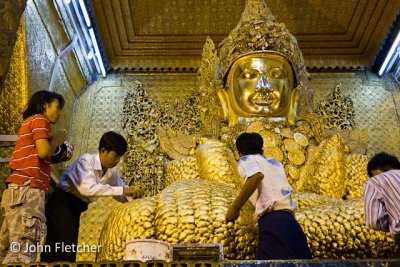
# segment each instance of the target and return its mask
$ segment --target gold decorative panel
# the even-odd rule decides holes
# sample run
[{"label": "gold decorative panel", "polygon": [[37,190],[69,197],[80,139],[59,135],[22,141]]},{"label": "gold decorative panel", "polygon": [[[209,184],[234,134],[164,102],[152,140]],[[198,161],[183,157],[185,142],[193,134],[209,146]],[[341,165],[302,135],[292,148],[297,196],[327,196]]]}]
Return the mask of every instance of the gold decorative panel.
[{"label": "gold decorative panel", "polygon": [[[128,150],[124,157],[123,172],[124,179],[127,184],[132,184],[139,185],[143,188],[146,195],[154,195],[164,188],[164,163],[166,159],[160,148],[160,128],[167,128],[170,130],[178,130],[188,135],[199,131],[201,127],[201,122],[195,99],[192,95],[181,99],[167,99],[171,101],[159,103],[150,97],[147,91],[139,81],[135,81],[135,85],[125,97],[123,111],[123,118],[124,128],[127,132]],[[189,138],[186,148],[190,148],[193,143],[192,138]],[[174,144],[174,148],[178,149],[179,144]]]},{"label": "gold decorative panel", "polygon": [[191,94],[193,90],[199,86],[199,82],[196,76],[192,74],[168,74],[150,75],[128,74],[128,77],[140,81],[153,99],[161,103],[163,103],[168,100],[181,99]]},{"label": "gold decorative panel", "polygon": [[128,88],[122,85],[120,80],[110,77],[106,80],[99,80],[89,87],[82,97],[79,99],[78,108],[75,112],[75,117],[72,135],[72,141],[75,146],[73,159],[77,158],[80,154],[87,153],[97,153],[99,141],[102,135],[106,132],[111,130],[122,133],[122,115],[123,101]]},{"label": "gold decorative panel", "polygon": [[[103,227],[109,215],[113,210],[115,208],[122,204],[111,197],[101,197],[94,202],[90,203],[87,210],[81,214],[80,219],[80,223],[78,241],[78,245],[85,246],[85,245],[94,246],[98,245]],[[98,247],[93,250],[82,250],[77,252],[76,259],[77,262],[83,261],[90,262],[88,261],[96,262],[96,257],[97,251],[101,251],[102,247]]]},{"label": "gold decorative panel", "polygon": [[[197,69],[200,65],[202,48],[208,34],[216,44],[223,40],[239,21],[245,1],[223,0],[190,1],[184,0],[165,1],[155,0],[142,1],[136,0],[89,0],[90,4],[111,68],[117,70],[131,69],[137,71],[167,70],[172,71]],[[335,0],[331,1],[315,0],[308,1],[296,0],[289,1],[283,0],[274,1],[270,0],[266,3],[279,22],[285,23],[290,32],[294,34],[298,41],[309,68],[335,67],[346,68],[368,67],[379,48],[395,18],[400,7],[400,2],[396,0]]]},{"label": "gold decorative panel", "polygon": [[197,76],[190,74],[183,74],[179,75],[175,74],[156,75],[122,74],[113,74],[104,79],[100,78],[88,87],[84,93],[78,98],[76,108],[74,111],[74,117],[72,131],[72,140],[75,146],[73,161],[82,153],[96,153],[99,141],[102,134],[109,130],[114,130],[120,132],[126,137],[122,125],[122,112],[124,104],[124,98],[127,92],[137,87],[135,81],[139,81],[147,91],[150,97],[159,103],[163,103],[168,100],[181,99],[191,94],[198,84]]},{"label": "gold decorative panel", "polygon": [[383,151],[400,156],[400,120],[399,116],[400,106],[398,101],[400,92],[399,86],[396,86],[388,80],[384,78],[377,78],[371,79],[373,74],[366,72],[351,72],[347,73],[312,73],[313,80],[311,82],[314,89],[314,104],[315,106],[322,100],[328,96],[336,85],[341,84],[341,90],[344,95],[350,97],[353,102],[355,114],[355,128],[368,128],[368,142],[367,153],[369,157],[377,153]]},{"label": "gold decorative panel", "polygon": [[123,103],[127,88],[116,88],[111,86],[109,87],[103,87],[98,91],[94,93],[93,98],[92,107],[93,105],[93,111],[88,122],[89,124],[88,126],[90,130],[87,137],[83,136],[85,140],[96,140],[96,142],[87,143],[87,147],[89,151],[98,152],[98,143],[100,139],[104,132],[112,130],[113,131],[121,132],[122,128],[121,126],[122,110]]}]

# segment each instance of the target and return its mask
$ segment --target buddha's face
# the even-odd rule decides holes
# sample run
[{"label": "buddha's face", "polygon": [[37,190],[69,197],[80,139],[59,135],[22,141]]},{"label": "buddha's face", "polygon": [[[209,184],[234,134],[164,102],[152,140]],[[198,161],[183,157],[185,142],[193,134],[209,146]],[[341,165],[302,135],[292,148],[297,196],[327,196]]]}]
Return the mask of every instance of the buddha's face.
[{"label": "buddha's face", "polygon": [[229,72],[228,79],[228,92],[231,104],[234,111],[239,117],[254,116],[264,116],[268,117],[279,116],[286,116],[289,109],[292,90],[294,86],[294,73],[291,66],[283,56],[265,53],[266,54],[254,54],[245,56],[237,60],[232,66]]}]

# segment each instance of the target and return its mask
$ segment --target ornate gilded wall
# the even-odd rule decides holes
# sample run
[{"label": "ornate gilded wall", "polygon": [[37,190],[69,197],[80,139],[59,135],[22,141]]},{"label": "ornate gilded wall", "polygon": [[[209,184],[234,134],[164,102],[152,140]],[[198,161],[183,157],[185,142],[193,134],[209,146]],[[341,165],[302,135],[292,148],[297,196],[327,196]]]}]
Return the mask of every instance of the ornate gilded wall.
[{"label": "ornate gilded wall", "polygon": [[71,139],[75,145],[74,160],[80,153],[96,153],[99,141],[102,134],[107,131],[112,130],[120,132],[126,135],[122,126],[122,110],[126,93],[135,89],[135,81],[138,80],[148,92],[151,98],[161,103],[169,99],[181,99],[185,96],[190,95],[193,89],[198,85],[196,76],[192,74],[139,75],[129,74],[113,74],[107,76],[105,80],[101,78],[89,86],[77,101],[77,105],[74,114],[73,125],[71,135]]},{"label": "ornate gilded wall", "polygon": [[[128,142],[130,148],[122,164],[118,165],[126,183],[131,184],[141,183],[146,190],[146,195],[153,195],[163,188],[163,162],[165,158],[157,150],[153,151],[148,147],[156,147],[158,143],[158,138],[155,134],[156,125],[168,126],[172,127],[182,121],[191,121],[185,125],[195,125],[199,120],[196,115],[181,111],[190,108],[190,103],[185,102],[184,98],[192,93],[198,84],[196,78],[193,74],[136,75],[122,74],[113,74],[104,79],[100,79],[91,85],[87,89],[78,100],[74,114],[72,133],[72,141],[75,145],[75,151],[72,160],[76,159],[81,153],[97,153],[99,140],[103,133],[110,130],[117,131],[124,135]],[[135,106],[136,114],[129,113],[142,126],[134,127],[135,123],[127,122],[126,128],[122,123],[124,106],[127,101]],[[147,141],[154,141],[155,145],[146,146]],[[137,134],[139,127],[146,133]],[[149,117],[155,118],[149,123]],[[170,120],[169,116],[175,118]]]},{"label": "ornate gilded wall", "polygon": [[392,82],[390,78],[380,78],[372,73],[359,71],[361,72],[335,73],[313,73],[311,74],[314,91],[314,105],[316,105],[330,94],[337,84],[341,84],[341,90],[343,94],[351,98],[353,101],[355,112],[355,124],[356,128],[367,128],[369,140],[367,150],[367,155],[370,156],[378,152],[384,151],[395,154],[400,157],[400,121],[400,87]]},{"label": "ornate gilded wall", "polygon": [[[123,117],[124,98],[128,92],[132,93],[139,90],[136,81],[140,82],[142,88],[148,92],[150,98],[161,107],[168,101],[187,98],[199,84],[197,76],[193,74],[162,74],[144,75],[132,74],[116,74],[108,75],[106,79],[100,79],[88,87],[78,100],[74,116],[72,131],[72,140],[75,145],[74,159],[78,158],[79,154],[89,152],[94,154],[97,150],[98,142],[102,134],[109,130],[114,130],[122,133],[125,137],[129,137],[121,122]],[[311,73],[314,90],[314,107],[330,94],[337,84],[341,84],[342,93],[353,100],[355,111],[355,123],[357,128],[368,128],[369,134],[369,142],[367,152],[369,156],[381,151],[386,151],[400,156],[400,149],[398,145],[400,141],[400,120],[398,116],[400,109],[400,92],[399,87],[394,85],[390,79],[380,78],[369,72],[356,71],[354,72],[325,72]],[[153,154],[155,161],[147,166],[138,165],[135,170],[124,170],[122,166],[136,166],[125,162],[119,165],[122,173],[132,177],[132,173],[144,171],[144,175],[148,175],[145,170],[146,169],[154,174],[149,176],[153,179],[153,185],[158,181],[154,170],[157,160],[157,154]],[[149,153],[144,150],[140,157],[149,157]],[[131,182],[136,180],[126,176],[125,182]]]}]

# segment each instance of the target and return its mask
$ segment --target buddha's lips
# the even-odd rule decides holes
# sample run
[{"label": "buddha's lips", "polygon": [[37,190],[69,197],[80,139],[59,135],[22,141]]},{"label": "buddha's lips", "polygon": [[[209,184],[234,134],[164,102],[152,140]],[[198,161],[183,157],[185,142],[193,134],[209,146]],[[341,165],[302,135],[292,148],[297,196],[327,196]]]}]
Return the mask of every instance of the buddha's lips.
[{"label": "buddha's lips", "polygon": [[271,94],[256,94],[253,98],[253,103],[254,103],[259,106],[267,106],[272,104],[274,100],[274,96]]}]

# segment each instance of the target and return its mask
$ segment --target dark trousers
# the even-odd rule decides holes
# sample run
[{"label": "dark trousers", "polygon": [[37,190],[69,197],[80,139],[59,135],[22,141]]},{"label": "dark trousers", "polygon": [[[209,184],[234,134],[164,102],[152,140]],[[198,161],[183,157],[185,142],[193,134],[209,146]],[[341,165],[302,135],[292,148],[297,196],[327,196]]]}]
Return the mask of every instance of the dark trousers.
[{"label": "dark trousers", "polygon": [[[46,204],[45,211],[47,222],[47,234],[46,245],[47,249],[42,254],[42,261],[49,262],[64,261],[75,262],[76,256],[76,250],[78,238],[80,216],[83,211],[87,210],[88,204],[72,194],[57,188],[48,199]],[[66,249],[66,248],[71,248],[75,245],[75,249]]]},{"label": "dark trousers", "polygon": [[311,259],[312,257],[309,247],[307,245],[306,237],[301,227],[295,219],[292,213],[285,211],[275,211],[264,214],[259,220],[259,245],[256,254],[256,260],[283,259]]}]

